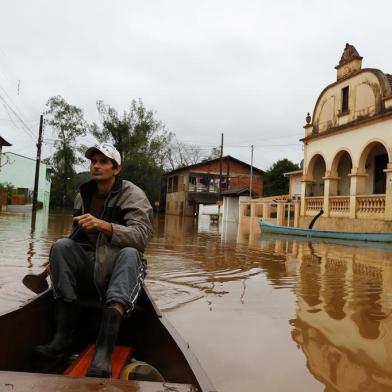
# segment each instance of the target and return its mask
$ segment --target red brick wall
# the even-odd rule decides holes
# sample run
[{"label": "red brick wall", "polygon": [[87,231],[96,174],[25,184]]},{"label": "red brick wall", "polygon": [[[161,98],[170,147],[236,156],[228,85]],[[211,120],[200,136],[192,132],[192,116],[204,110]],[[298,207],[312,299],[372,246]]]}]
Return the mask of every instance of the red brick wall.
[{"label": "red brick wall", "polygon": [[[226,174],[228,170],[229,165],[230,173],[243,174],[249,174],[249,167],[248,167],[237,162],[227,160],[223,160],[222,165],[222,174]],[[217,161],[209,163],[203,164],[191,170],[192,172],[203,173],[210,173],[219,174],[220,168],[220,163],[218,159]]]},{"label": "red brick wall", "polygon": [[[231,177],[230,188],[238,188],[249,187],[250,185],[250,175],[246,176],[241,176],[235,177],[233,176]],[[252,188],[253,192],[257,193],[257,196],[262,196],[263,194],[263,180],[262,176],[258,175],[253,175]]]},{"label": "red brick wall", "polygon": [[[250,168],[237,162],[227,160],[223,160],[222,165],[222,175],[226,175],[229,169],[231,178],[230,189],[236,188],[250,187]],[[217,161],[203,164],[194,168],[190,170],[193,173],[204,173],[219,174],[220,170],[220,163],[218,159]],[[263,176],[254,171],[253,176],[252,187],[254,192],[256,192],[258,196],[263,196]],[[184,172],[190,172],[188,170],[184,170]]]}]

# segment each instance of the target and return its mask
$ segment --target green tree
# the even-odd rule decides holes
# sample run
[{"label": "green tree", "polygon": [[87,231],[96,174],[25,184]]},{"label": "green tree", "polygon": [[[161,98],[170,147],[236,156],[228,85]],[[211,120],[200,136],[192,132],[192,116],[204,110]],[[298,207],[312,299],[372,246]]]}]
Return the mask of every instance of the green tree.
[{"label": "green tree", "polygon": [[152,158],[145,155],[140,155],[125,161],[121,175],[124,179],[129,179],[144,190],[152,205],[156,201],[162,201],[161,192],[163,171],[162,167],[156,165]]},{"label": "green tree", "polygon": [[121,115],[112,107],[103,103],[103,101],[98,101],[97,106],[101,119],[101,125],[93,124],[90,128],[92,135],[100,142],[111,142],[118,150],[121,156],[123,169],[121,175],[124,178],[130,180],[143,189],[152,203],[159,199],[159,195],[161,186],[161,179],[171,140],[173,136],[166,128],[162,122],[156,119],[153,111],[146,109],[141,99],[132,101],[128,111],[124,111]]},{"label": "green tree", "polygon": [[173,135],[167,130],[165,125],[154,117],[154,111],[146,109],[141,99],[131,101],[130,108],[121,115],[112,107],[103,103],[103,101],[97,101],[97,108],[101,118],[101,127],[94,123],[90,129],[94,137],[100,142],[112,142],[119,152],[124,163],[135,155],[146,155],[151,157],[156,164],[162,166],[166,157],[168,146]]},{"label": "green tree", "polygon": [[285,158],[277,161],[267,170],[264,176],[264,196],[273,196],[277,195],[288,194],[289,190],[289,178],[284,176],[284,173],[292,171],[299,170],[300,168],[298,165],[289,160]]},{"label": "green tree", "polygon": [[52,174],[51,204],[57,206],[68,207],[72,205],[78,183],[75,170],[75,166],[83,162],[79,155],[79,150],[74,148],[77,143],[77,138],[86,134],[86,123],[84,119],[82,109],[67,103],[63,97],[59,96],[54,96],[49,99],[46,105],[45,117],[47,125],[51,126],[57,137],[54,146],[56,150],[52,156],[45,161],[50,165]]}]

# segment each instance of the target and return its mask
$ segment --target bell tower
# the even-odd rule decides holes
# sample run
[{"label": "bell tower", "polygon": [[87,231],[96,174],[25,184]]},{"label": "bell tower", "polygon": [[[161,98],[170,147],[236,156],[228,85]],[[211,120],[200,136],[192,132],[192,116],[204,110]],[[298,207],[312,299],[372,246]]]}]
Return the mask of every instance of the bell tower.
[{"label": "bell tower", "polygon": [[346,43],[346,45],[338,65],[334,68],[337,70],[337,80],[344,78],[348,76],[361,70],[362,66],[362,61],[363,57],[361,57],[353,45]]}]

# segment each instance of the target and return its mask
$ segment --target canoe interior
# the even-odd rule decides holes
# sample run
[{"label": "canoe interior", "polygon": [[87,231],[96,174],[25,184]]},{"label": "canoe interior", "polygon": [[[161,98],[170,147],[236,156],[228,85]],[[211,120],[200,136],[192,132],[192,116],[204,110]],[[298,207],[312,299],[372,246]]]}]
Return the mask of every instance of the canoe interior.
[{"label": "canoe interior", "polygon": [[[85,377],[94,354],[95,349],[95,345],[89,345],[70,365],[63,374],[65,374],[74,377]],[[112,378],[116,379],[120,378],[121,371],[129,362],[129,358],[133,358],[133,348],[128,346],[120,346],[116,345],[113,350],[112,355]]]},{"label": "canoe interior", "polygon": [[196,392],[196,390],[192,385],[156,382],[128,381],[109,379],[87,378],[81,379],[70,377],[42,374],[32,373],[21,373],[0,371],[0,391],[7,391],[28,392],[32,391],[47,392],[59,391],[76,392],[93,392],[97,391],[104,392],[161,392],[165,391],[182,392]]},{"label": "canoe interior", "polygon": [[[212,391],[213,389],[207,377],[189,348],[164,316],[160,315],[150,299],[148,292],[144,289],[140,296],[137,309],[132,316],[123,320],[116,344],[122,346],[132,346],[134,350],[134,358],[148,363],[157,368],[168,383],[192,384],[202,391]],[[54,330],[54,302],[51,291],[50,289],[19,309],[0,315],[0,345],[2,352],[0,359],[0,370],[7,371],[27,372],[53,374],[62,374],[70,365],[69,359],[57,361],[49,361],[38,358],[33,354],[33,349],[36,345],[48,342],[52,337]],[[100,307],[82,306],[74,350],[75,355],[80,354],[89,345],[95,342],[99,327],[102,309]]]}]

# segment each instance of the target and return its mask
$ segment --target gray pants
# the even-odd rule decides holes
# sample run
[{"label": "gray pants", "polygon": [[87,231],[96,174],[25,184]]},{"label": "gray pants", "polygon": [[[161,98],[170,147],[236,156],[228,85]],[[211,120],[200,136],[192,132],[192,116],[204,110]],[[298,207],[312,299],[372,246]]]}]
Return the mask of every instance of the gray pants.
[{"label": "gray pants", "polygon": [[[94,282],[94,274],[95,250],[88,248],[73,240],[64,238],[56,241],[52,247],[50,255],[50,267],[53,290],[55,298],[61,298],[68,302],[72,302],[77,300],[79,296],[86,296],[99,300],[99,295]],[[114,261],[113,266],[107,286],[105,297],[105,302],[109,303],[113,302],[123,304],[127,313],[133,310],[144,280],[144,266],[139,253],[135,248],[128,247],[120,250]]]}]

